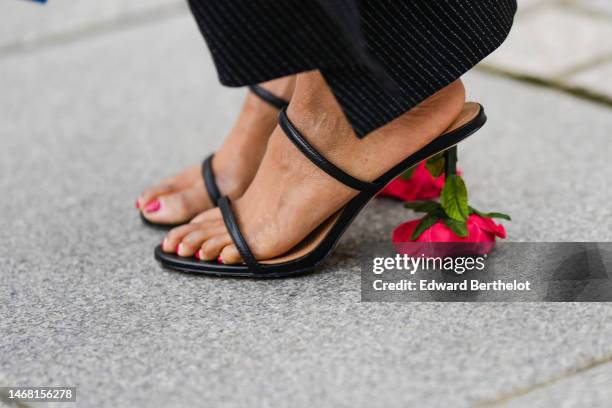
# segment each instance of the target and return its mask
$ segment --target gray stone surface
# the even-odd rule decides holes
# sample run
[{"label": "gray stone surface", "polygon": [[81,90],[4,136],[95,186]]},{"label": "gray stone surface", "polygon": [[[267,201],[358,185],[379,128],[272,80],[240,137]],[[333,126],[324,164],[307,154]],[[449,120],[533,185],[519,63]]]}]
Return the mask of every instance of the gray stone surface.
[{"label": "gray stone surface", "polygon": [[94,1],[50,0],[44,5],[31,1],[21,0],[3,1],[0,5],[0,50],[24,47],[51,39],[60,40],[68,34],[76,37],[85,35],[96,28],[105,27],[123,19],[149,15],[154,16],[179,10],[186,11],[185,2],[181,0],[132,0],[128,1],[114,0]]},{"label": "gray stone surface", "polygon": [[547,7],[551,5],[556,5],[562,2],[562,0],[517,0],[518,10],[517,10],[519,14],[530,13],[538,9],[543,7]]},{"label": "gray stone surface", "polygon": [[600,19],[584,13],[579,13],[569,7],[558,7],[552,6],[538,9],[528,13],[523,13],[517,19],[508,40],[502,45],[498,51],[485,60],[485,63],[515,72],[551,79],[563,74],[567,71],[588,63],[604,55],[610,55],[612,51],[612,41],[606,40],[612,37],[612,25],[609,19]]},{"label": "gray stone surface", "polygon": [[595,90],[599,93],[612,96],[612,55],[607,63],[598,65],[580,72],[568,78],[567,82],[571,84],[589,89]]},{"label": "gray stone surface", "polygon": [[588,10],[592,11],[601,15],[602,14],[606,15],[606,17],[612,17],[612,2],[605,0],[574,0],[574,4],[578,6],[583,7]]},{"label": "gray stone surface", "polygon": [[504,408],[518,408],[529,407],[533,408],[550,407],[566,408],[571,407],[608,408],[612,405],[612,364],[608,363],[603,365],[595,367],[583,373],[558,379],[554,384],[536,389],[532,392],[518,397],[509,401],[505,404],[498,405]]},{"label": "gray stone surface", "polygon": [[[392,227],[414,215],[391,202],[374,202],[350,230],[333,257],[319,273],[291,280],[253,281],[204,278],[161,270],[152,258],[152,250],[163,234],[143,227],[132,205],[139,189],[215,150],[237,110],[243,91],[224,89],[216,83],[215,73],[191,17],[185,17],[0,59],[0,192],[0,232],[0,385],[77,385],[80,406],[147,407],[194,406],[235,407],[253,406],[334,407],[408,406],[465,407],[519,393],[612,356],[612,306],[607,304],[367,304],[359,302],[358,245],[367,239],[388,239]],[[473,73],[465,79],[472,97],[485,105],[491,121],[484,130],[460,147],[460,158],[475,204],[483,209],[508,211],[516,220],[507,226],[511,240],[612,240],[609,177],[611,171],[609,134],[612,118],[609,110],[552,92]]]},{"label": "gray stone surface", "polygon": [[475,99],[480,100],[488,110],[490,120],[485,130],[464,143],[460,160],[476,207],[508,212],[515,220],[508,229],[509,240],[532,241],[611,241],[612,229],[606,221],[612,215],[612,211],[606,203],[612,196],[606,180],[611,172],[609,158],[612,153],[609,132],[612,121],[612,113],[609,108],[593,104],[540,88],[525,88],[514,82],[499,81],[490,77],[467,77],[468,92]]}]

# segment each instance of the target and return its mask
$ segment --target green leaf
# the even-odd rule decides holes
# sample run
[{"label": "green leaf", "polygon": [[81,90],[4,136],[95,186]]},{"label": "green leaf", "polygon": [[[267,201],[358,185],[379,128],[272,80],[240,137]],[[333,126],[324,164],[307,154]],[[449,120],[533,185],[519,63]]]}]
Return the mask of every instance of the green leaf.
[{"label": "green leaf", "polygon": [[474,213],[483,217],[492,218],[504,219],[508,221],[511,221],[511,217],[505,213],[495,212],[484,213],[470,206],[469,208],[470,210],[470,214]]},{"label": "green leaf", "polygon": [[447,226],[457,235],[461,237],[467,237],[468,235],[467,223],[464,221],[459,221],[452,219],[447,218],[443,220],[446,226]]},{"label": "green leaf", "polygon": [[438,177],[444,172],[445,168],[445,158],[444,153],[439,153],[427,159],[426,163],[426,167],[430,173],[434,177]]},{"label": "green leaf", "polygon": [[413,232],[411,239],[415,240],[426,230],[435,224],[439,219],[437,216],[429,214],[430,215],[425,216],[417,226]]},{"label": "green leaf", "polygon": [[405,208],[411,209],[417,212],[431,213],[436,212],[440,212],[442,209],[439,203],[434,201],[415,201],[409,202],[404,203]]},{"label": "green leaf", "polygon": [[508,221],[511,221],[511,217],[508,215],[503,213],[495,212],[490,212],[485,214],[486,217],[493,218],[504,219]]},{"label": "green leaf", "polygon": [[440,203],[446,214],[451,218],[461,222],[466,221],[469,215],[470,211],[468,204],[468,196],[467,189],[464,182],[460,176],[456,175],[449,175],[446,180],[445,185],[441,193],[440,199]]},{"label": "green leaf", "polygon": [[415,165],[407,170],[399,176],[402,180],[409,180],[412,176],[416,167]]}]

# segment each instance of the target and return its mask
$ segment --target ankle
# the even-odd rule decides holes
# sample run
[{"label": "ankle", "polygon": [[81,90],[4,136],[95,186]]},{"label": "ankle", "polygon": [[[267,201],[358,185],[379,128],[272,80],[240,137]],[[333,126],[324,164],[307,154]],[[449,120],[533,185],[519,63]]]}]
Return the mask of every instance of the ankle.
[{"label": "ankle", "polygon": [[299,74],[296,82],[295,95],[287,109],[287,115],[293,124],[318,151],[325,154],[328,159],[333,160],[336,154],[341,154],[351,147],[351,143],[358,139],[331,91],[318,71],[314,71],[309,73]]},{"label": "ankle", "polygon": [[[371,181],[380,175],[407,156],[413,153],[443,133],[459,115],[465,103],[465,90],[460,80],[455,81],[398,118],[361,139],[356,136],[337,102],[323,80],[312,73],[299,75],[297,82],[295,96],[288,110],[288,116],[295,126],[318,151],[340,168],[358,178]],[[308,75],[307,79],[301,75]]]},{"label": "ankle", "polygon": [[292,75],[284,77],[261,83],[260,86],[261,86],[276,96],[287,101],[290,101],[293,95],[295,87],[296,79],[296,75]]},{"label": "ankle", "polygon": [[[244,103],[243,110],[251,120],[252,124],[262,121],[268,122],[274,125],[278,112],[277,108],[265,102],[259,97],[249,92]],[[258,85],[271,93],[275,96],[289,102],[293,95],[295,84],[295,75],[293,75],[261,83]]]}]

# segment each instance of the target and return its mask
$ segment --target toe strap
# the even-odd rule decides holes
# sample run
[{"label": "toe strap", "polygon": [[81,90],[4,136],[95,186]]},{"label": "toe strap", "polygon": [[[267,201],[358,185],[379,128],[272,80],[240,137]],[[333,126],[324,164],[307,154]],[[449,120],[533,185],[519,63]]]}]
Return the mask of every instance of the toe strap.
[{"label": "toe strap", "polygon": [[218,205],[218,202],[221,197],[221,194],[217,185],[215,179],[214,173],[212,167],[212,161],[214,154],[210,154],[203,162],[201,167],[202,175],[204,182],[205,188],[211,200],[214,205]]},{"label": "toe strap", "polygon": [[227,229],[243,260],[252,272],[257,273],[261,271],[260,266],[250,249],[245,239],[240,230],[233,212],[230,199],[227,197],[221,197],[218,201],[218,206],[221,211],[223,219]]}]

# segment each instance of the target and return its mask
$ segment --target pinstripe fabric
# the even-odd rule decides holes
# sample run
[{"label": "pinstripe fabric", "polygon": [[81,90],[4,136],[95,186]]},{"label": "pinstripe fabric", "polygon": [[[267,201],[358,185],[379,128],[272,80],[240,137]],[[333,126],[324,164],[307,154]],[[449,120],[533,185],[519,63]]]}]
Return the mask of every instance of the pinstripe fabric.
[{"label": "pinstripe fabric", "polygon": [[516,9],[516,0],[216,0],[188,0],[194,15],[211,51],[221,83],[230,86],[244,86],[304,71],[319,69],[329,85],[357,135],[362,137],[397,117],[458,78],[501,44],[509,33]]}]

